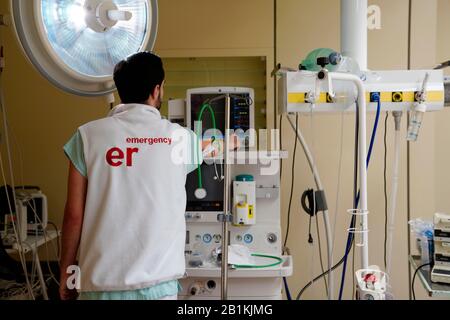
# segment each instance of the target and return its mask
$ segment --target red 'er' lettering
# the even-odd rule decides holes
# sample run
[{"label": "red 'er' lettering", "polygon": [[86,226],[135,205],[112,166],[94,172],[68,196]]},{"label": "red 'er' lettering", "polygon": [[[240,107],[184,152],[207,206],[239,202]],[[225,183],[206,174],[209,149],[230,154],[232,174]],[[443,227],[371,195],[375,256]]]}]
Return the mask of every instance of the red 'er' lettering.
[{"label": "red 'er' lettering", "polygon": [[123,151],[119,148],[116,147],[109,150],[106,155],[106,160],[109,165],[115,167],[121,166],[123,162],[121,161],[124,157],[124,155]]},{"label": "red 'er' lettering", "polygon": [[[118,167],[122,165],[125,157],[125,153],[119,148],[116,147],[109,150],[108,151],[106,155],[106,160],[109,165],[114,167]],[[127,167],[132,167],[133,165],[133,156],[134,154],[139,152],[139,148],[127,148],[126,151],[126,163]]]},{"label": "red 'er' lettering", "polygon": [[137,148],[127,148],[127,166],[130,167],[133,165],[133,154],[139,152],[139,149]]}]

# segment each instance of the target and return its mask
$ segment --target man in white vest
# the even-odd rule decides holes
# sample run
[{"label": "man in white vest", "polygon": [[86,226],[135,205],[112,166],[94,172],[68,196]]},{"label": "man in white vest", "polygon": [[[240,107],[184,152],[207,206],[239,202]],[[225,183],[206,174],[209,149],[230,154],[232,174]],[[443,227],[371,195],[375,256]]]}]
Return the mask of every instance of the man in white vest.
[{"label": "man in white vest", "polygon": [[[160,299],[176,299],[179,289],[178,281],[185,273],[184,249],[186,233],[184,216],[186,204],[185,182],[187,174],[195,169],[202,161],[202,151],[194,133],[162,118],[159,111],[163,97],[165,73],[161,59],[152,53],[145,52],[136,54],[121,62],[115,67],[114,78],[122,104],[114,108],[108,117],[82,125],[63,149],[70,160],[68,192],[62,232],[61,276],[60,291],[61,299],[123,299],[143,300]],[[190,153],[187,158],[196,160],[186,163],[174,158],[174,154],[177,144],[183,143]],[[77,253],[79,249],[78,273],[70,274],[66,271],[77,264]],[[189,139],[177,139],[181,136],[189,136]]]}]

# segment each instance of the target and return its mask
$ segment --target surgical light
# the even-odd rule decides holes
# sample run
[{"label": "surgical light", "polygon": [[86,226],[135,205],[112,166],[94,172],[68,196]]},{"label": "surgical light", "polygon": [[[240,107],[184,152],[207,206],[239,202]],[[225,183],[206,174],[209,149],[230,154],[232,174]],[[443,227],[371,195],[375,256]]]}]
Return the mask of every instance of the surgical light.
[{"label": "surgical light", "polygon": [[74,26],[78,30],[86,26],[85,19],[86,15],[86,11],[81,3],[77,3],[71,5],[67,7],[67,14],[68,22]]},{"label": "surgical light", "polygon": [[71,93],[86,96],[98,96],[110,94],[115,90],[113,78],[113,71],[116,64],[123,59],[132,54],[142,51],[151,51],[155,42],[157,30],[157,0],[10,0],[12,16],[18,40],[28,59],[41,74],[59,88]]}]

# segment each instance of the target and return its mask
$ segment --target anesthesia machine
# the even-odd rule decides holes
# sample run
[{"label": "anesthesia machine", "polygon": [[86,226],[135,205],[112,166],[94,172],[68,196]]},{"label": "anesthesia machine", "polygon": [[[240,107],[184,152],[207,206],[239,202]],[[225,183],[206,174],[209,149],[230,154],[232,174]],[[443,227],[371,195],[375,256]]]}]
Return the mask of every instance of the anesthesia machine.
[{"label": "anesthesia machine", "polygon": [[[280,222],[280,199],[279,154],[272,154],[265,151],[257,152],[254,143],[254,90],[246,88],[222,87],[188,89],[185,111],[179,109],[184,107],[178,102],[178,109],[173,104],[169,107],[171,120],[182,124],[181,116],[185,114],[185,124],[204,139],[223,140],[227,128],[233,131],[242,143],[240,149],[227,156],[218,157],[204,163],[188,176],[186,186],[188,201],[186,211],[187,228],[185,253],[187,278],[181,281],[183,289],[180,299],[282,299],[282,278],[292,275],[292,260],[290,256],[282,256],[282,238]],[[276,170],[266,175],[264,169],[269,163],[276,163]]]}]

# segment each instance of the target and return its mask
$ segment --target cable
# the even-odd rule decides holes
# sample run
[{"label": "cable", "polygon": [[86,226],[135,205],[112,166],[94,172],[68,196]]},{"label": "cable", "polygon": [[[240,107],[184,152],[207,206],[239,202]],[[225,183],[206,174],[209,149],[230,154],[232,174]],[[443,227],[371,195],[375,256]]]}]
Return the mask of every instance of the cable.
[{"label": "cable", "polygon": [[[18,151],[19,156],[20,168],[21,179],[22,185],[18,186],[15,186],[15,189],[24,191],[27,189],[34,189],[41,190],[38,186],[26,186],[24,176],[24,167],[23,154],[22,149],[15,134],[14,130],[6,118],[6,127],[10,130],[11,134],[14,144]],[[45,246],[47,257],[46,263],[50,273],[52,279],[59,285],[58,281],[54,275],[50,266],[50,260],[49,262],[50,257],[49,253],[47,237],[47,232],[44,227],[43,223],[39,217],[36,211],[36,205],[34,199],[33,200],[34,206],[29,206],[32,210],[34,214],[36,220],[38,220],[38,224],[41,225],[43,232],[45,242]],[[59,265],[60,248],[60,244],[59,237],[57,237],[57,247],[56,251],[54,245],[52,241],[52,246],[55,251],[57,259],[58,265]],[[52,222],[47,223],[52,224],[57,234],[59,233],[57,226]],[[34,266],[34,259],[33,264]]]},{"label": "cable", "polygon": [[[302,147],[309,166],[314,177],[314,181],[316,185],[317,190],[321,190],[324,194],[325,193],[321,179],[313,156],[300,129],[296,131],[297,138],[300,143]],[[327,266],[330,271],[333,265],[333,258],[331,254],[332,242],[333,237],[328,214],[328,210],[323,210],[323,216],[325,227],[326,236],[327,242],[327,248],[328,262]],[[331,300],[333,299],[333,287],[334,283],[333,278],[333,273],[329,271],[328,276],[328,283],[330,287],[328,299]],[[289,116],[287,118],[291,127],[295,132],[295,127],[294,123]]]},{"label": "cable", "polygon": [[[354,157],[354,169],[353,192],[353,207],[357,209],[358,203],[358,198],[359,198],[357,190],[358,190],[358,164],[359,158],[358,154],[359,142],[359,109],[356,103],[355,128],[355,134]],[[349,233],[347,239],[346,250],[342,260],[344,264],[343,272],[341,276],[341,285],[339,293],[339,300],[341,300],[343,288],[342,284],[345,279],[345,275],[347,256],[351,249],[354,243],[354,237],[353,233]],[[354,228],[356,221],[356,217],[352,215],[349,229]]]},{"label": "cable", "polygon": [[[59,286],[60,284],[58,280],[54,274],[52,270],[52,268],[50,264],[50,257],[48,249],[47,232],[48,231],[44,229],[45,244],[46,248],[47,259],[46,261],[48,270],[49,270],[50,275],[50,279],[52,280]],[[46,223],[52,225],[57,235],[55,241],[56,239],[57,245],[56,254],[56,256],[58,267],[60,266],[60,243],[59,230],[55,223],[49,221]],[[52,246],[55,252],[55,247],[52,240]]]},{"label": "cable", "polygon": [[[357,185],[358,169],[357,165],[358,161],[358,148],[359,126],[359,120],[358,113],[359,111],[357,107],[356,110],[355,133],[354,163],[355,161],[354,170],[354,193],[353,200],[355,204]],[[332,268],[327,270],[306,284],[299,292],[295,300],[299,300],[302,295],[311,285],[322,277],[326,276],[330,271],[334,271],[337,268],[344,262],[344,258],[341,258],[341,260],[335,264]],[[343,131],[343,130],[341,130],[341,136],[343,140]],[[343,147],[341,144],[341,150]],[[353,237],[352,239],[352,245],[353,243]],[[344,114],[342,112],[342,117]]]},{"label": "cable", "polygon": [[[318,243],[319,252],[320,264],[322,273],[324,272],[324,268],[322,256],[321,244],[319,226],[319,218],[317,214],[316,215],[316,227]],[[328,286],[326,278],[324,278],[325,291],[328,293]]]},{"label": "cable", "polygon": [[[51,222],[53,221],[48,221],[48,224],[52,225],[52,226],[57,234],[59,233],[59,230],[55,223]],[[57,256],[59,260],[60,254],[60,244],[58,240],[57,252]]]},{"label": "cable", "polygon": [[[359,109],[360,108],[356,107],[356,111],[355,130],[354,151],[354,169],[353,190],[353,206],[355,209],[358,205],[358,173],[359,152],[358,154],[359,146]],[[355,222],[353,219],[353,224],[351,224],[351,227],[354,227]],[[354,218],[353,216],[352,219]]]},{"label": "cable", "polygon": [[300,300],[300,298],[306,290],[307,289],[318,280],[324,276],[325,276],[331,271],[333,271],[341,265],[344,261],[344,257],[330,269],[327,270],[313,279],[304,286],[299,292],[296,298],[296,300]]},{"label": "cable", "polygon": [[341,114],[341,122],[340,137],[340,141],[338,171],[338,177],[337,181],[335,210],[333,226],[333,244],[331,252],[332,256],[334,254],[335,244],[336,230],[339,212],[339,206],[341,182],[342,164],[343,154],[344,132],[344,111],[342,111]]},{"label": "cable", "polygon": [[[27,203],[27,208],[29,208],[33,211],[34,215],[35,221],[37,221],[37,225],[41,227],[43,233],[46,252],[47,257],[46,262],[47,267],[50,274],[50,279],[54,280],[59,286],[59,282],[56,278],[54,274],[50,265],[50,257],[48,245],[49,241],[47,231],[45,227],[44,229],[44,224],[37,212],[37,208],[36,203],[34,198],[25,193],[20,196],[24,198],[21,200]],[[57,239],[57,250],[54,244],[55,243],[51,242],[59,266],[60,247],[59,236],[58,238],[59,231],[56,225],[52,222],[48,220],[48,224],[52,224],[56,232],[57,236],[56,241]],[[36,236],[40,235],[37,228],[36,230]],[[29,245],[31,252],[33,250],[29,244],[24,242],[24,244]],[[38,187],[33,187],[33,189],[41,189]],[[20,187],[25,191],[25,186]],[[34,265],[34,259],[33,262]]]},{"label": "cable", "polygon": [[[368,168],[369,166],[373,148],[377,131],[380,113],[381,111],[381,105],[380,98],[378,95],[374,95],[377,101],[377,110],[374,124],[371,138],[367,156],[366,161],[366,167]],[[341,285],[339,293],[339,300],[343,299],[342,298],[343,290],[345,283],[346,270],[348,251],[350,250],[346,250],[346,253],[344,257],[344,263],[341,280]],[[351,244],[350,238],[354,237],[351,232],[348,234],[347,246],[350,246]],[[350,229],[354,227],[356,220],[355,216],[352,216],[351,225]],[[357,208],[357,204],[359,201],[359,191],[358,194],[355,209]]]},{"label": "cable", "polygon": [[[31,198],[27,201],[31,200],[33,201],[33,205],[31,205],[27,206],[33,210],[34,216],[38,223],[41,227],[43,231],[44,240],[45,244],[47,258],[46,262],[50,275],[50,279],[54,280],[57,285],[59,286],[59,282],[56,278],[54,274],[50,265],[49,256],[50,258],[48,247],[48,242],[50,242],[48,239],[47,231],[44,227],[44,225],[41,219],[37,213],[35,199]],[[59,266],[59,250],[58,253],[55,249],[53,242],[51,242],[54,250],[57,255],[57,260]],[[57,235],[58,247],[59,249],[58,230],[58,229],[54,223],[52,223],[55,228]],[[37,229],[36,232],[37,234]]]},{"label": "cable", "polygon": [[355,245],[352,245],[352,300],[356,299],[355,298]]},{"label": "cable", "polygon": [[[324,192],[323,184],[322,184],[318,170],[313,156],[300,129],[296,131],[298,141],[300,142],[302,147],[309,166],[312,173],[314,177],[314,181],[316,185],[317,190]],[[323,210],[324,223],[325,227],[327,243],[327,250],[328,262],[327,266],[329,270],[332,270],[333,263],[333,259],[331,254],[332,242],[332,232],[329,220],[328,210]],[[328,299],[331,300],[333,299],[333,284],[333,275],[331,271],[328,274],[329,279],[328,283],[330,288],[329,293]],[[289,116],[287,118],[291,127],[295,132],[295,126],[293,122]]]},{"label": "cable", "polygon": [[389,114],[390,113],[386,112],[385,120],[384,127],[385,125],[384,140],[384,181],[384,191],[385,213],[385,224],[384,245],[384,260],[385,270],[387,267],[387,232],[388,216],[388,212],[387,185],[387,122]]},{"label": "cable", "polygon": [[[310,238],[311,239],[308,239],[309,244],[310,258],[310,268],[309,273],[311,279],[314,275],[315,256],[316,251],[315,248],[315,243],[312,238],[311,233],[309,234]],[[310,217],[310,227],[312,222],[312,217]],[[311,230],[311,227],[310,228]],[[306,271],[305,272],[306,274]]]},{"label": "cable", "polygon": [[[7,115],[4,97],[3,92],[2,78],[0,75],[0,106],[2,110],[4,129],[5,138],[6,146],[8,157],[8,161],[13,197],[13,204],[11,204],[11,199],[9,199],[9,195],[5,188],[9,209],[11,214],[14,212],[17,214],[17,208],[15,198],[15,190],[14,177],[12,165],[11,154],[9,139],[7,121]],[[24,253],[22,251],[23,246],[21,238],[18,233],[16,228],[14,218],[12,223],[15,235],[20,248],[18,251],[20,259],[24,273],[26,282],[29,292],[30,297],[34,300],[35,298],[33,294],[32,289],[30,282],[28,278],[28,274],[26,266]],[[0,162],[2,175],[5,186],[7,185],[6,178],[4,171],[3,165],[3,161],[0,152]],[[14,207],[14,211],[11,209]]]},{"label": "cable", "polygon": [[[360,109],[356,108],[356,116],[357,120],[355,122],[355,129],[354,156],[354,160],[353,195],[353,204],[355,208],[357,206],[357,202],[356,197],[357,199],[358,181],[358,162],[359,156],[358,152],[359,136],[359,110]],[[353,287],[352,294],[352,299],[356,298],[355,297],[355,250],[354,239],[352,235],[352,270],[353,274],[352,277],[353,281],[352,282]],[[355,221],[352,216],[351,225],[354,228]]]},{"label": "cable", "polygon": [[[283,282],[286,294],[287,300],[292,300],[292,298],[287,279],[286,277],[283,277]],[[280,115],[279,126],[279,132],[280,146],[280,150],[283,150],[282,130],[282,124],[283,114]],[[280,162],[280,180],[282,180],[283,166],[283,160],[281,157]],[[286,248],[283,247],[282,249],[283,255],[286,251]],[[288,227],[286,228],[289,228],[289,224]]]},{"label": "cable", "polygon": [[416,300],[414,286],[415,282],[415,278],[419,270],[426,266],[431,266],[431,263],[427,263],[422,265],[417,268],[416,269],[413,276],[411,286],[411,288],[413,300]]},{"label": "cable", "polygon": [[368,167],[371,157],[375,140],[377,131],[378,125],[381,109],[381,104],[379,96],[377,99],[377,108],[375,120],[373,128],[373,130],[367,156],[366,162],[366,166]]},{"label": "cable", "polygon": [[308,234],[308,243],[312,244],[313,242],[313,240],[311,232],[312,219],[312,215],[310,215],[309,218]]},{"label": "cable", "polygon": [[[323,262],[322,259],[320,238],[318,222],[317,213],[316,198],[313,190],[313,195],[312,199],[313,205],[313,214],[310,218],[309,226],[309,230],[311,245],[311,268],[310,273],[311,279],[314,275],[314,271],[315,243],[312,238],[311,233],[311,225],[313,216],[316,215],[316,230],[318,238],[319,262],[321,267],[321,271],[324,272]],[[310,108],[309,117],[310,121],[311,147],[311,154],[314,155],[315,153],[315,148],[314,113],[315,106],[313,103]],[[330,297],[328,290],[328,286],[326,278],[323,278],[324,282],[325,290],[326,297]],[[329,248],[329,252],[331,252],[331,248]]]},{"label": "cable", "polygon": [[[288,208],[287,226],[285,238],[283,248],[285,248],[287,244],[290,229],[290,225],[291,209],[293,195],[295,178],[294,178],[296,158],[297,145],[298,139],[295,137],[294,149],[293,154],[293,158],[291,176],[291,181],[290,196]],[[297,131],[298,128],[298,114],[296,114],[296,123],[295,127]]]},{"label": "cable", "polygon": [[[28,273],[27,269],[26,262],[23,250],[23,243],[19,234],[17,230],[16,223],[14,218],[11,218],[12,222],[13,230],[16,240],[19,245],[18,253],[23,270],[26,282],[26,286],[27,286],[30,297],[34,300],[35,298],[33,294],[31,285],[28,277]],[[6,178],[3,165],[3,161],[2,156],[0,151],[0,168],[2,176],[5,186],[7,185],[6,180]],[[12,215],[13,213],[12,207],[11,203],[11,199],[9,197],[9,193],[7,192],[7,188],[5,188],[5,191],[9,209]]]},{"label": "cable", "polygon": [[289,288],[287,281],[287,278],[285,277],[283,277],[283,281],[286,292],[287,301],[288,300],[292,300],[292,298]]},{"label": "cable", "polygon": [[[357,191],[358,189],[358,164],[359,156],[358,152],[359,144],[359,109],[356,105],[355,125],[355,129],[354,152],[354,166],[353,189],[353,206],[356,208],[358,204],[359,195]],[[352,300],[355,296],[355,279],[354,275],[355,265],[355,253],[354,238],[353,234],[349,234],[350,236],[350,245],[348,249],[347,254],[352,250],[352,273],[353,271],[352,282],[353,287],[352,292]],[[355,217],[352,216],[350,224],[350,228],[354,228],[356,221]],[[345,254],[341,261],[344,262],[346,256]]]}]

